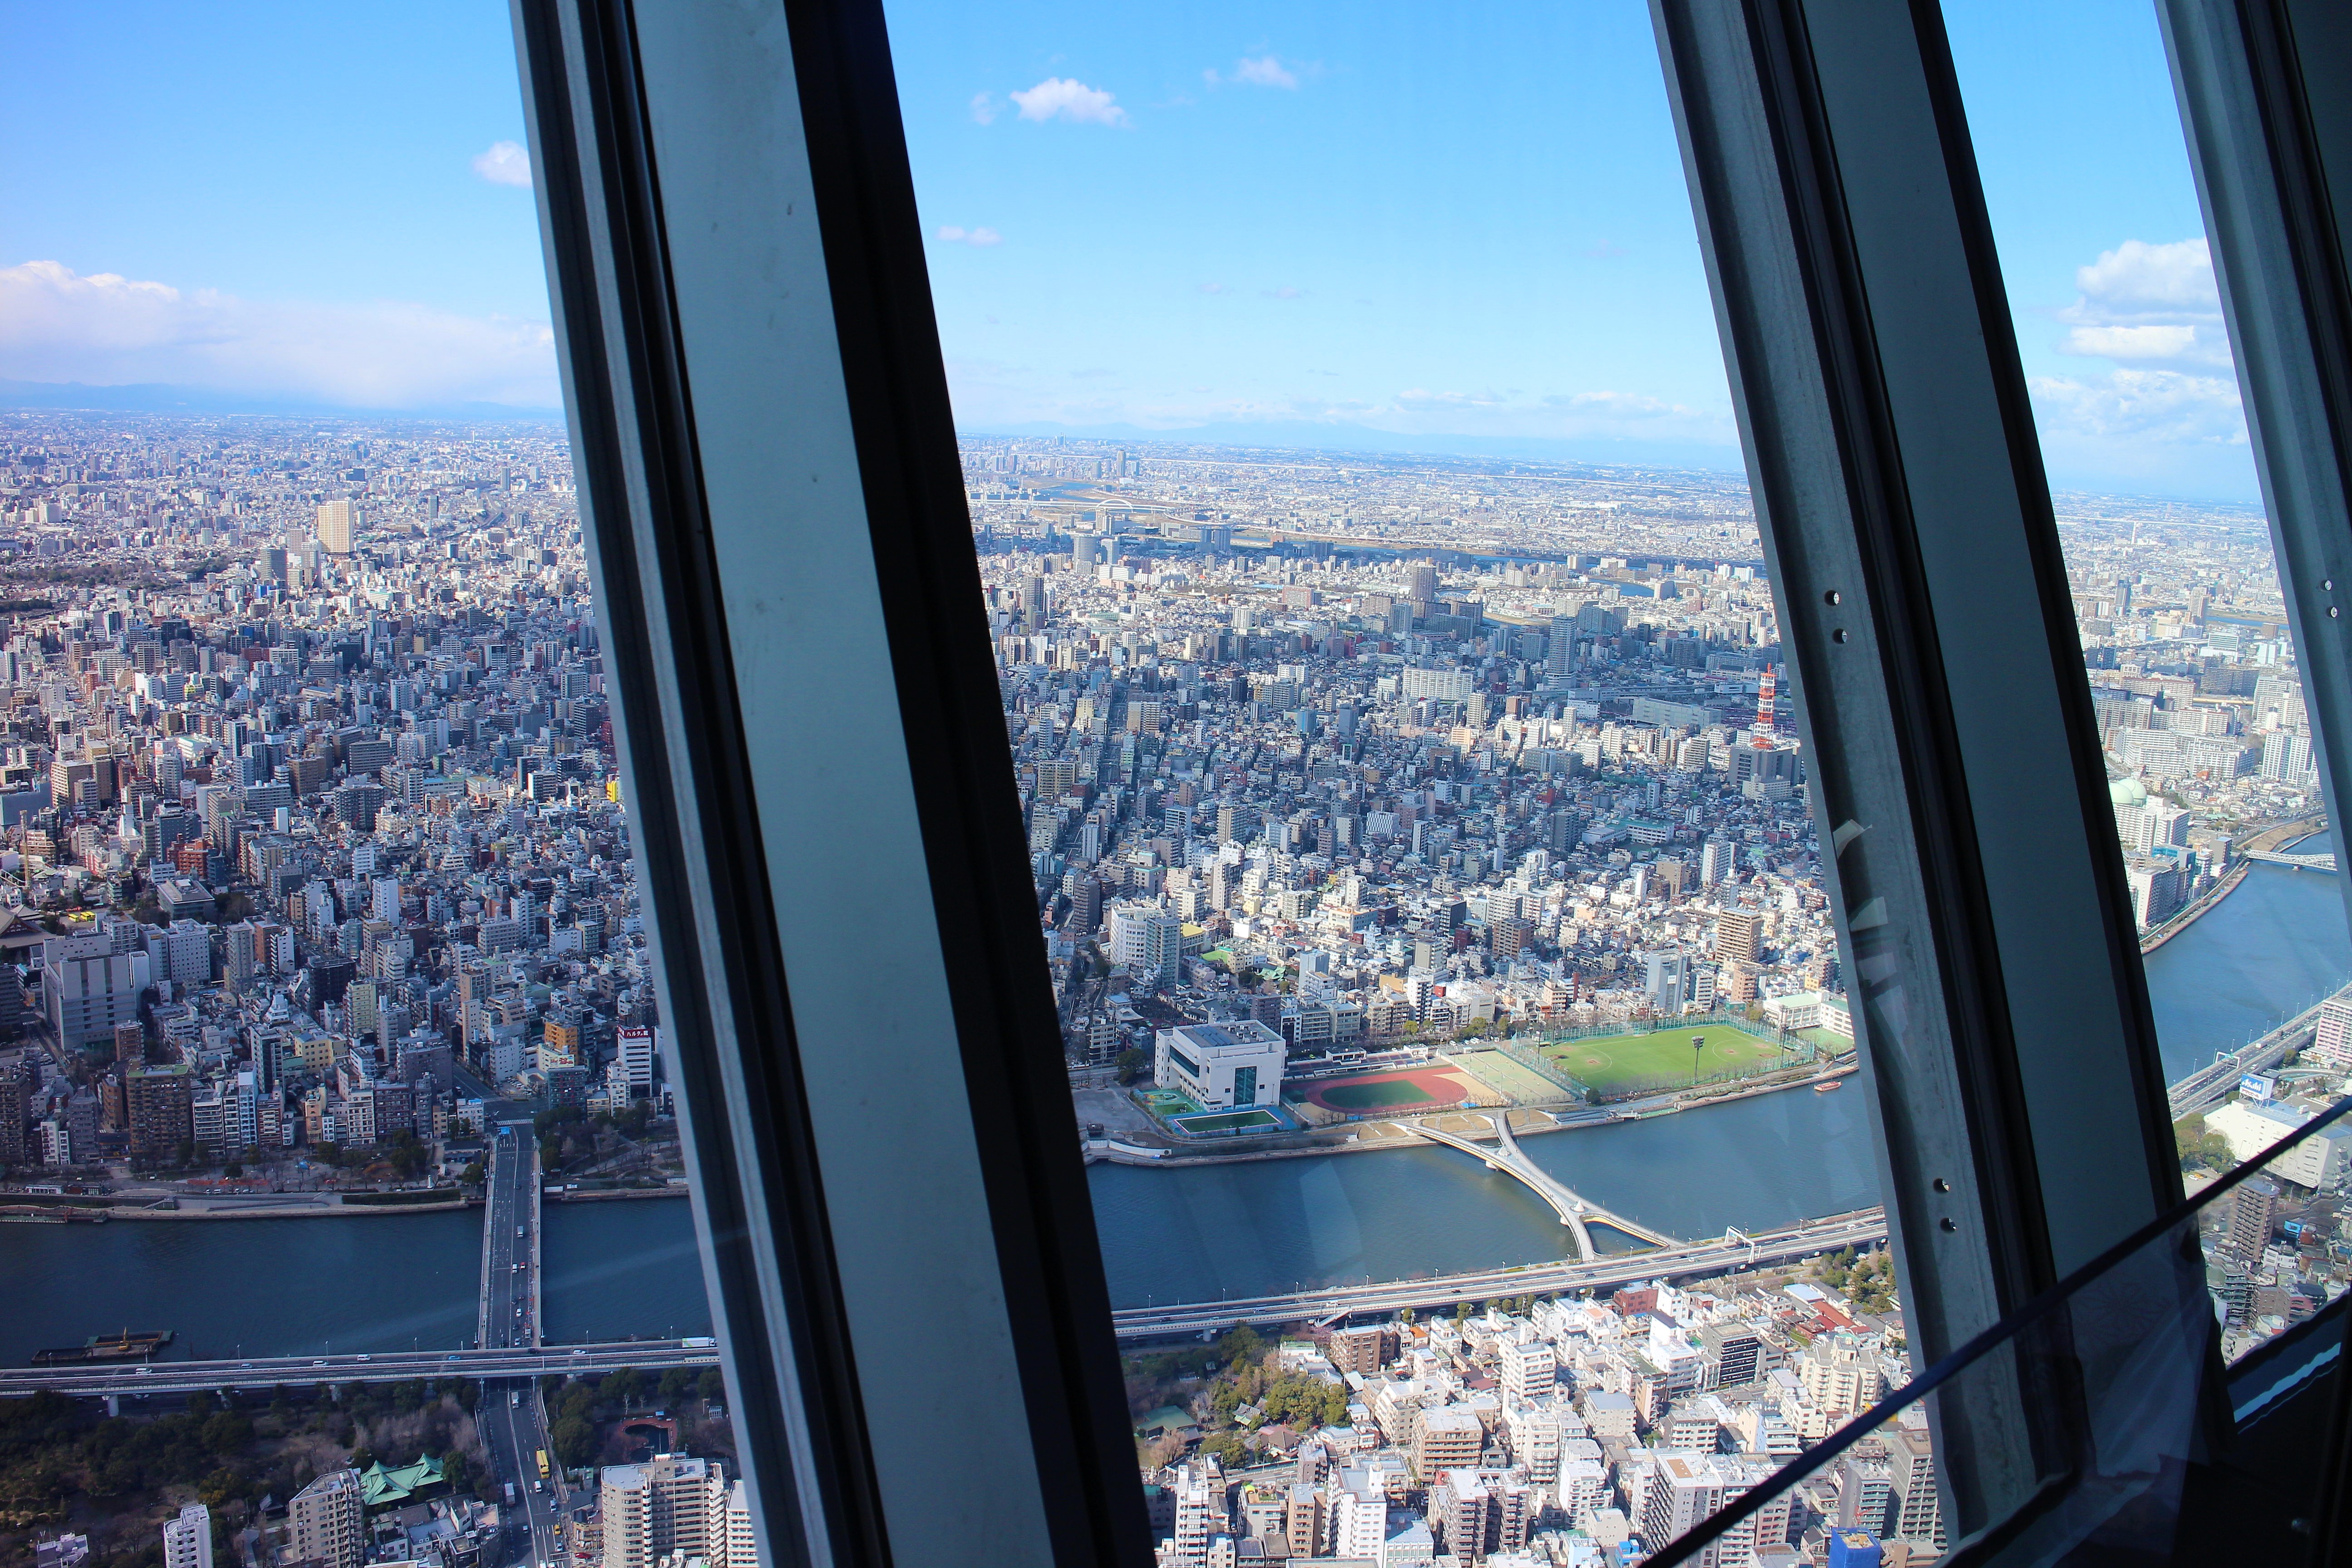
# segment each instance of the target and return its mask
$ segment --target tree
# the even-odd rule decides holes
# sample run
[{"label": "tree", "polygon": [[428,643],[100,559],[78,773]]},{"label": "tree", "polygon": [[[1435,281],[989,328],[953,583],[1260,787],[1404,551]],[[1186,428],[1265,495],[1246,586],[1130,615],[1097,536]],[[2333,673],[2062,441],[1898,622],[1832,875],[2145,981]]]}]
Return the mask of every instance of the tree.
[{"label": "tree", "polygon": [[583,1416],[570,1415],[551,1426],[550,1438],[556,1458],[567,1468],[573,1468],[592,1463],[597,1455],[594,1429]]},{"label": "tree", "polygon": [[705,1370],[698,1380],[696,1389],[698,1396],[707,1402],[716,1402],[723,1400],[725,1396],[724,1374],[715,1367]]},{"label": "tree", "polygon": [[597,1391],[597,1396],[602,1402],[625,1409],[641,1402],[645,1397],[647,1383],[645,1373],[636,1369],[625,1366],[605,1377]]},{"label": "tree", "polygon": [[452,1496],[468,1495],[475,1489],[471,1460],[463,1451],[452,1448],[441,1455],[444,1476]]},{"label": "tree", "polygon": [[461,1173],[459,1179],[463,1185],[476,1187],[482,1185],[485,1178],[484,1167],[478,1160],[467,1164]]},{"label": "tree", "polygon": [[1120,1082],[1131,1082],[1139,1075],[1149,1060],[1147,1054],[1138,1047],[1130,1047],[1119,1052],[1115,1060],[1116,1072]]}]

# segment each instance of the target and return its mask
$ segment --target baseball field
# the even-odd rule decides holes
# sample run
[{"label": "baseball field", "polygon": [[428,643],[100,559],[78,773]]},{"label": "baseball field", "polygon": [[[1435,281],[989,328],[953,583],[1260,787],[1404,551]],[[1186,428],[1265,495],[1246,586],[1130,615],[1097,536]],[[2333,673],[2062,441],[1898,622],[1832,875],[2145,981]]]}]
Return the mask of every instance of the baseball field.
[{"label": "baseball field", "polygon": [[1604,1092],[1627,1084],[1704,1080],[1737,1070],[1777,1064],[1782,1056],[1778,1042],[1719,1024],[1690,1028],[1667,1028],[1639,1035],[1602,1036],[1542,1046],[1542,1054],[1577,1079]]}]

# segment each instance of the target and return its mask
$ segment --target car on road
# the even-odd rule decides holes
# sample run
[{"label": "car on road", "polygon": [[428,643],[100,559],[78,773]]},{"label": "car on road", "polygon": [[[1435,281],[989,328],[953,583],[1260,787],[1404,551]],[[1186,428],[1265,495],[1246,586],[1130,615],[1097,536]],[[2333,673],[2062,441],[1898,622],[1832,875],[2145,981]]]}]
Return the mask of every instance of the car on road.
[{"label": "car on road", "polygon": [[328,1363],[323,1360],[314,1360],[310,1364],[315,1367],[324,1367]]},{"label": "car on road", "polygon": [[133,1369],[133,1375],[150,1375],[153,1369],[147,1366],[141,1366]]}]

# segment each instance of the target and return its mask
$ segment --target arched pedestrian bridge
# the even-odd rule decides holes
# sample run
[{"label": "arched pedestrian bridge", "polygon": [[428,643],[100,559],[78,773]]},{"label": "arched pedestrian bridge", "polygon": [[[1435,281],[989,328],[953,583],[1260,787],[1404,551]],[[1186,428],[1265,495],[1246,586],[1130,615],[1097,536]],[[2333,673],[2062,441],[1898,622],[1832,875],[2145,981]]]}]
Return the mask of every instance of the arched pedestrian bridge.
[{"label": "arched pedestrian bridge", "polygon": [[1521,1149],[1510,1127],[1507,1111],[1486,1113],[1485,1118],[1496,1130],[1498,1143],[1494,1145],[1419,1122],[1404,1123],[1419,1136],[1470,1153],[1493,1169],[1519,1180],[1550,1205],[1570,1229],[1581,1261],[1592,1262],[1600,1258],[1588,1228],[1590,1221],[1602,1223],[1658,1247],[1670,1248],[1681,1245],[1674,1238],[1591,1204],[1537,1165]]}]

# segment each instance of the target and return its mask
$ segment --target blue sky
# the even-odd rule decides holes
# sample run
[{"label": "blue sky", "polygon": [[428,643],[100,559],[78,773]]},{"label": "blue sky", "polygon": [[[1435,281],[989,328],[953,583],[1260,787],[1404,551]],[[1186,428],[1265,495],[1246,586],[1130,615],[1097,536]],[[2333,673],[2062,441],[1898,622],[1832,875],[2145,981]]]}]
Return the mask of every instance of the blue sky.
[{"label": "blue sky", "polygon": [[[977,429],[1183,430],[1355,444],[1409,441],[1587,458],[1736,464],[1725,379],[1645,7],[1636,0],[1583,0],[1483,16],[1407,5],[1117,7],[899,0],[888,8],[940,314],[961,423]],[[505,5],[493,0],[406,0],[399,5],[58,5],[0,0],[14,63],[0,134],[0,380],[172,383],[367,407],[553,401],[552,355],[527,173],[500,145],[523,139]],[[2253,491],[2159,44],[2147,0],[1954,1],[1948,11],[2027,363],[2058,483],[2250,500]]]}]

